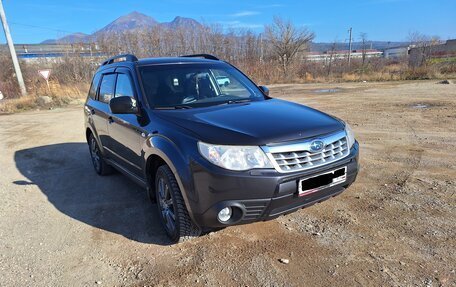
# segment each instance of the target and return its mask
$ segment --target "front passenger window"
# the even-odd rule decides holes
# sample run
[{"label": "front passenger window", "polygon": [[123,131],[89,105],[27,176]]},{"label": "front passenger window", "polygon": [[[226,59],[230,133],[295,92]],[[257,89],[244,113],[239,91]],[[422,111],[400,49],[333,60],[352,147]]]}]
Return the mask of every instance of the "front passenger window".
[{"label": "front passenger window", "polygon": [[108,74],[103,76],[100,88],[99,96],[99,100],[102,102],[107,103],[114,97],[114,91],[116,79],[116,74]]},{"label": "front passenger window", "polygon": [[132,88],[130,79],[128,75],[124,74],[118,74],[117,80],[116,87],[115,97],[119,97],[123,96],[134,97],[133,88]]}]

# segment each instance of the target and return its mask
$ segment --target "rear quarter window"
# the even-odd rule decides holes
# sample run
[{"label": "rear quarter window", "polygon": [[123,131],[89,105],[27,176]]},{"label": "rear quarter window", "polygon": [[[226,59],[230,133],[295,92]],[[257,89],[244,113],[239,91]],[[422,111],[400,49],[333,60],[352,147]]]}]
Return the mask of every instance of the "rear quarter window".
[{"label": "rear quarter window", "polygon": [[99,84],[101,77],[101,75],[99,74],[95,74],[93,78],[89,92],[88,97],[94,100],[96,100],[96,96]]}]

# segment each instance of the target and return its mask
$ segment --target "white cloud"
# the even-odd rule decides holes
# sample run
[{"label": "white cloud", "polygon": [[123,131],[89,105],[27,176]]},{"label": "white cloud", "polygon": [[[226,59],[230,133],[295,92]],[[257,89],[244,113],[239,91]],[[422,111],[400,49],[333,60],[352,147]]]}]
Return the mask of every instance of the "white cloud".
[{"label": "white cloud", "polygon": [[236,13],[229,15],[232,17],[243,17],[257,15],[261,13],[257,11],[240,11]]},{"label": "white cloud", "polygon": [[239,29],[243,28],[246,29],[255,29],[264,27],[264,25],[262,24],[251,23],[247,23],[235,20],[236,21],[219,21],[218,23],[226,28],[230,28]]},{"label": "white cloud", "polygon": [[265,5],[259,7],[261,8],[274,8],[283,7],[286,5],[280,4],[271,4],[269,5]]}]

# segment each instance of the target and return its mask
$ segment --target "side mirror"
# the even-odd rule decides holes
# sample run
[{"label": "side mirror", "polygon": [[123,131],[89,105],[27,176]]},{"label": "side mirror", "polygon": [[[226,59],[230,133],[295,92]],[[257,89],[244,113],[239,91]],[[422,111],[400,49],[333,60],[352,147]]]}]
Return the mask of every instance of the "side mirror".
[{"label": "side mirror", "polygon": [[259,86],[260,90],[262,91],[264,95],[269,96],[269,89],[265,86]]},{"label": "side mirror", "polygon": [[137,114],[138,112],[136,101],[134,98],[126,96],[122,96],[120,97],[112,98],[110,101],[109,106],[112,113],[117,114]]}]

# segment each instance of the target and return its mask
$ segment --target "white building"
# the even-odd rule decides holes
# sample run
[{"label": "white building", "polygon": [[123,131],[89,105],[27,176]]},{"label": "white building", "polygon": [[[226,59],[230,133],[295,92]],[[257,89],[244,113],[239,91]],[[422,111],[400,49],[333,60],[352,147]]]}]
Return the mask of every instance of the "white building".
[{"label": "white building", "polygon": [[[348,59],[349,50],[340,50],[338,51],[315,52],[310,52],[306,54],[305,59],[311,61],[322,61],[326,62],[330,60],[330,59],[334,60],[339,59]],[[378,58],[382,56],[383,52],[378,50],[372,49],[368,49],[364,51],[366,58]],[[363,50],[353,50],[349,56],[353,59],[361,59],[363,56]]]}]

